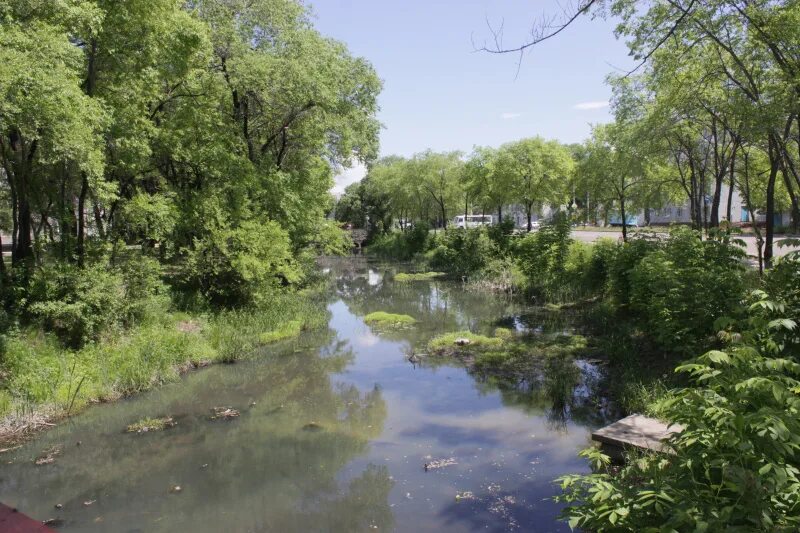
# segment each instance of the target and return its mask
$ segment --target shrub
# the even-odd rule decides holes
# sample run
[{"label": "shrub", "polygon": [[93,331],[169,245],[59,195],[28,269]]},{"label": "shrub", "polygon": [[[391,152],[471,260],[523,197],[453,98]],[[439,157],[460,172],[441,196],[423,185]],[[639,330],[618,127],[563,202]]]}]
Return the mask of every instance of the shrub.
[{"label": "shrub", "polygon": [[350,234],[331,221],[325,219],[319,226],[309,242],[309,247],[318,255],[323,255],[327,256],[334,255],[345,255],[349,253],[353,247],[353,242]]},{"label": "shrub", "polygon": [[435,269],[449,272],[458,276],[468,277],[484,268],[492,258],[497,257],[499,251],[493,242],[488,236],[485,228],[467,229],[449,229],[438,235],[435,241],[435,247],[425,255],[431,267]]},{"label": "shrub", "polygon": [[708,338],[715,333],[714,324],[716,319],[733,313],[746,293],[743,278],[744,266],[741,260],[745,253],[724,239],[701,239],[700,235],[686,228],[680,228],[673,231],[664,246],[646,255],[633,268],[630,274],[630,309],[642,327],[660,347],[673,352],[691,352],[708,345]]},{"label": "shrub", "polygon": [[61,263],[38,268],[32,277],[27,296],[27,311],[45,330],[54,331],[65,344],[76,347],[97,338],[100,333],[125,322],[125,299],[126,291],[123,277],[120,273],[100,264],[83,269],[69,264]]},{"label": "shrub", "polygon": [[505,253],[510,251],[515,226],[514,222],[511,218],[507,217],[497,224],[488,226],[487,231],[487,235],[501,252]]},{"label": "shrub", "polygon": [[566,273],[568,254],[572,241],[570,237],[570,223],[564,214],[558,213],[552,220],[545,224],[536,232],[528,235],[516,243],[515,250],[518,263],[520,269],[528,280],[529,287],[543,296],[551,298],[562,292],[567,283]]},{"label": "shrub", "polygon": [[396,231],[388,233],[382,233],[374,236],[369,244],[368,249],[370,253],[383,258],[403,261],[412,259],[413,257],[426,251],[431,244],[430,231],[429,226],[424,222],[419,222],[411,228],[404,231]]},{"label": "shrub", "polygon": [[[673,396],[661,402],[660,409],[667,420],[682,425],[684,429],[669,440],[673,454],[648,453],[638,457],[632,456],[620,470],[609,470],[609,458],[593,448],[583,452],[599,471],[589,475],[570,475],[560,479],[565,494],[561,499],[572,504],[563,512],[571,526],[593,531],[797,531],[800,525],[800,472],[797,467],[800,450],[800,409],[796,394],[800,387],[800,364],[779,354],[775,357],[766,356],[759,346],[743,342],[734,342],[725,351],[711,351],[676,369],[691,379],[693,387],[676,391]],[[798,326],[792,319],[784,319],[760,335],[783,329],[793,330]],[[747,339],[751,334],[732,338]]]},{"label": "shrub", "polygon": [[209,230],[207,235],[195,240],[193,248],[186,250],[186,261],[183,267],[183,281],[186,288],[197,291],[211,304],[218,307],[242,307],[265,302],[279,287],[297,284],[303,279],[301,271],[294,259],[289,236],[275,221],[262,222],[248,221],[237,227],[218,226]]}]

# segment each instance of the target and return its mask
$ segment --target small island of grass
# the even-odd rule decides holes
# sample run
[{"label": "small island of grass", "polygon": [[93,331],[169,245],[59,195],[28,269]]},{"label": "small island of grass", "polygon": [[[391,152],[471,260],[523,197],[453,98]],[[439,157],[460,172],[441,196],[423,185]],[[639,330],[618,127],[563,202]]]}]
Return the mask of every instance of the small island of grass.
[{"label": "small island of grass", "polygon": [[417,273],[399,273],[394,276],[394,280],[399,282],[420,281],[429,281],[445,275],[445,273],[439,272],[421,272]]},{"label": "small island of grass", "polygon": [[139,434],[154,431],[160,431],[175,426],[176,423],[172,417],[165,417],[155,418],[147,417],[127,426],[126,431],[129,433],[135,433]]},{"label": "small island of grass", "polygon": [[476,351],[480,351],[500,348],[505,342],[503,338],[495,337],[490,337],[466,331],[460,331],[440,335],[430,340],[428,344],[428,350],[433,353],[444,354],[461,350]]},{"label": "small island of grass", "polygon": [[415,323],[416,321],[413,317],[403,314],[394,314],[381,311],[368,314],[364,317],[364,321],[368,324],[385,327],[399,327],[408,326]]}]

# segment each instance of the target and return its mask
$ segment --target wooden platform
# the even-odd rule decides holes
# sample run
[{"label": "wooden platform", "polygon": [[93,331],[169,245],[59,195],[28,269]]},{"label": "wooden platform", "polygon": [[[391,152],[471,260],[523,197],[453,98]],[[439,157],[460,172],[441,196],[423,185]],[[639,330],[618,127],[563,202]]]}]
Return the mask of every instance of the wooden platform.
[{"label": "wooden platform", "polygon": [[55,533],[54,530],[46,526],[41,522],[30,518],[17,510],[0,503],[0,532],[7,533]]},{"label": "wooden platform", "polygon": [[620,458],[625,448],[635,448],[669,453],[670,450],[663,441],[670,437],[674,433],[682,431],[682,427],[678,425],[673,425],[669,427],[664,423],[652,418],[636,414],[624,418],[592,433],[592,439],[601,443],[606,451],[613,457]]}]

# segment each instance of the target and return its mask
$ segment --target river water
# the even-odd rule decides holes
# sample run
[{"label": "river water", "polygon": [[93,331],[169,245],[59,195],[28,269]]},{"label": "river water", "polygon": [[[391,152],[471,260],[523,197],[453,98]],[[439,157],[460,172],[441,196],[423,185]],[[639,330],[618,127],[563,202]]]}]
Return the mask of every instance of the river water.
[{"label": "river water", "polygon": [[[401,283],[391,280],[395,269],[356,258],[327,263],[336,285],[329,302],[330,319],[327,330],[304,333],[300,338],[266,348],[254,357],[232,365],[219,365],[190,373],[179,382],[117,403],[94,406],[15,451],[0,456],[0,500],[38,519],[58,518],[60,531],[162,532],[551,531],[569,530],[557,517],[561,506],[550,499],[560,491],[553,480],[560,475],[589,470],[576,453],[588,445],[590,431],[605,421],[593,390],[598,372],[590,362],[576,361],[581,376],[556,398],[543,384],[542,376],[531,376],[524,384],[509,387],[469,373],[461,364],[424,359],[416,364],[407,358],[436,334],[467,329],[488,334],[501,325],[535,336],[572,330],[569,319],[538,311],[506,297],[467,292],[458,283],[438,281]],[[414,327],[385,333],[369,328],[361,317],[377,310],[409,314],[419,321]],[[173,415],[178,425],[163,431],[140,434],[125,433],[126,426],[146,416]],[[212,407],[235,407],[242,415],[232,420],[211,420]],[[52,464],[36,466],[33,459],[55,445],[61,452]]]}]

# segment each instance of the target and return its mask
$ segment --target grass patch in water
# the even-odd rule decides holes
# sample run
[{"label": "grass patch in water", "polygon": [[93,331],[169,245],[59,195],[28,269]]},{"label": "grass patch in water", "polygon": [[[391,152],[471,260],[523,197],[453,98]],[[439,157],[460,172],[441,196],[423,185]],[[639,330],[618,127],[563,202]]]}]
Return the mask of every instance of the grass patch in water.
[{"label": "grass patch in water", "polygon": [[127,426],[126,431],[130,433],[140,433],[138,434],[154,431],[160,431],[177,425],[172,417],[165,417],[155,418],[147,417]]},{"label": "grass patch in water", "polygon": [[298,336],[302,332],[303,322],[300,320],[291,320],[274,330],[263,333],[258,337],[262,344],[266,344],[279,341],[284,340]]},{"label": "grass patch in water", "polygon": [[445,273],[439,272],[423,272],[419,273],[399,273],[394,276],[394,280],[399,282],[420,281],[429,281],[446,275]]},{"label": "grass patch in water", "polygon": [[408,326],[415,323],[416,321],[413,317],[403,314],[394,314],[381,311],[368,314],[364,317],[364,321],[368,324],[385,327],[399,327]]},{"label": "grass patch in water", "polygon": [[[456,332],[443,334],[435,337],[428,342],[428,350],[433,353],[442,354],[458,351],[480,351],[501,348],[505,342],[503,338],[495,337],[490,337],[465,331]],[[468,341],[464,343],[460,341]]]},{"label": "grass patch in water", "polygon": [[477,371],[489,375],[501,375],[505,376],[524,375],[539,367],[549,360],[558,360],[571,361],[587,354],[587,341],[585,337],[578,335],[559,335],[531,343],[517,342],[506,342],[501,350],[491,349],[477,355],[471,366]]}]

